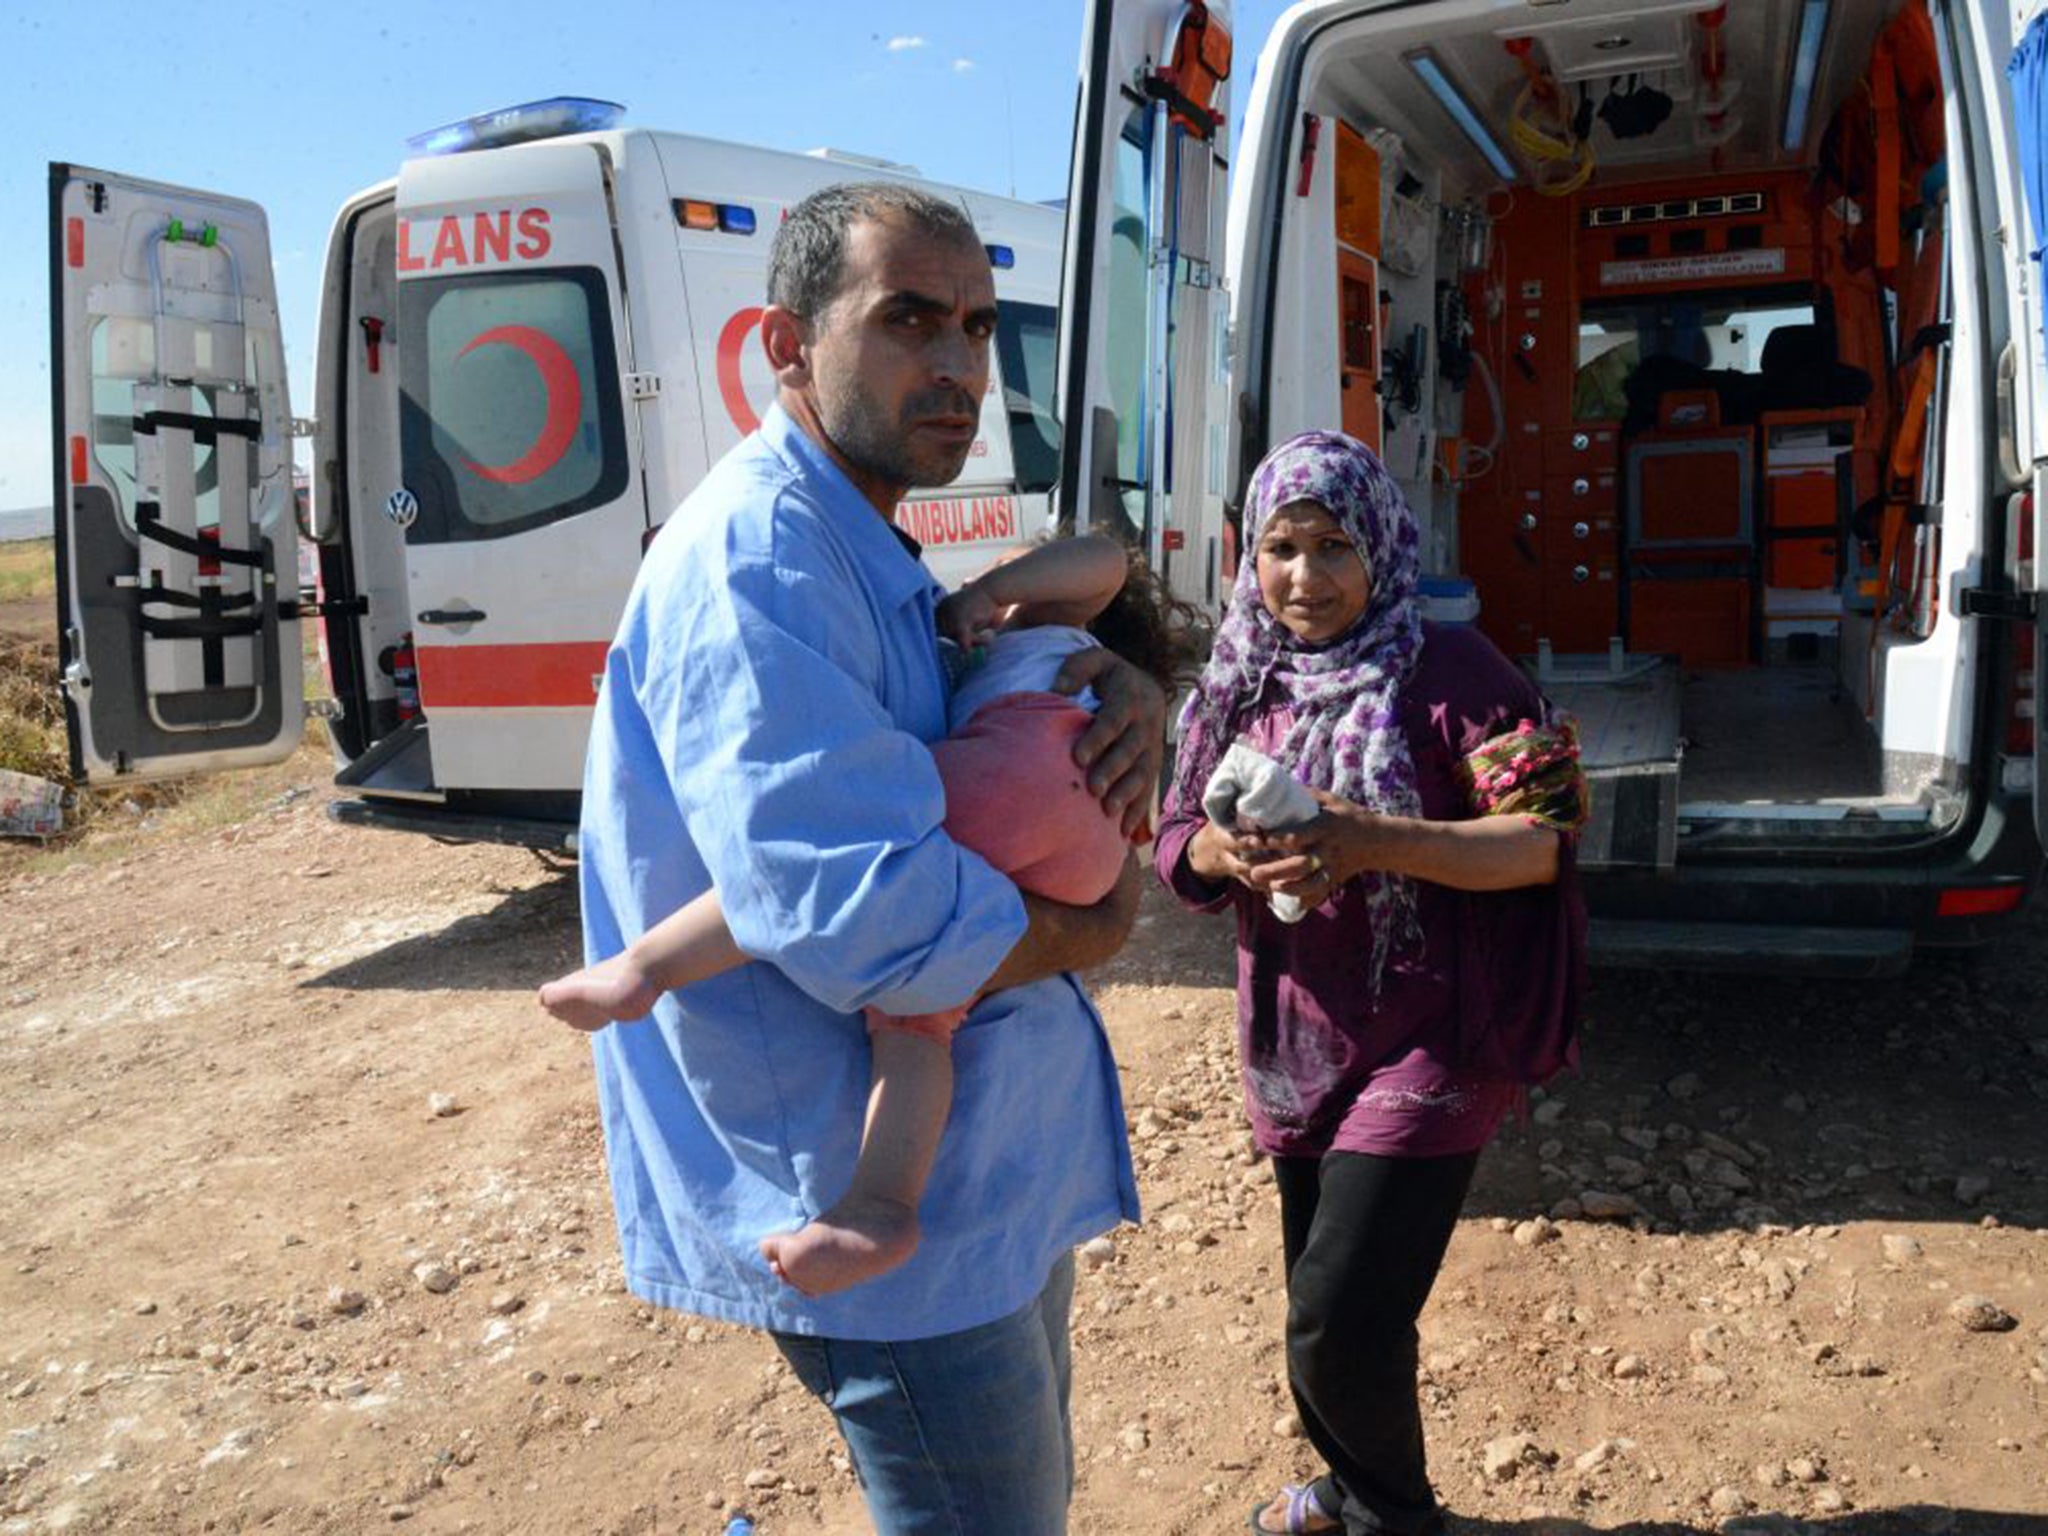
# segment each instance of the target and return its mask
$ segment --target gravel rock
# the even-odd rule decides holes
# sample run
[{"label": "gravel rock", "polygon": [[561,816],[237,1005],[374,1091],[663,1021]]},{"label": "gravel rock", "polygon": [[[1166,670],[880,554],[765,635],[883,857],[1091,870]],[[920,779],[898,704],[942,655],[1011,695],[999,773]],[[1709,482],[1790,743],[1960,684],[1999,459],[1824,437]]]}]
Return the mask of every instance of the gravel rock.
[{"label": "gravel rock", "polygon": [[1747,1514],[1752,1508],[1751,1501],[1741,1490],[1731,1485],[1723,1485],[1713,1490],[1708,1499],[1709,1509],[1718,1516],[1726,1517]]},{"label": "gravel rock", "polygon": [[1672,1098],[1682,1101],[1687,1101],[1697,1097],[1703,1091],[1703,1082],[1698,1073],[1687,1072],[1674,1077],[1665,1084],[1665,1090]]},{"label": "gravel rock", "polygon": [[1884,1256],[1889,1263],[1904,1264],[1921,1256],[1923,1252],[1921,1244],[1913,1236],[1902,1234],[1886,1234],[1880,1239]]},{"label": "gravel rock", "polygon": [[430,1292],[437,1294],[443,1294],[453,1289],[457,1283],[457,1274],[438,1262],[428,1261],[415,1265],[413,1275],[420,1285]]},{"label": "gravel rock", "polygon": [[1948,1307],[1949,1315],[1970,1332],[2003,1332],[2013,1330],[2017,1325],[2017,1320],[1989,1298],[1974,1293],[1955,1298]]},{"label": "gravel rock", "polygon": [[1559,1229],[1548,1217],[1539,1217],[1519,1223],[1513,1229],[1513,1240],[1522,1246],[1533,1247],[1556,1240],[1561,1235]]},{"label": "gravel rock", "polygon": [[1116,1257],[1116,1245],[1108,1236],[1099,1236],[1081,1245],[1076,1256],[1084,1269],[1092,1271],[1102,1269]]},{"label": "gravel rock", "polygon": [[1582,1213],[1588,1220],[1626,1220],[1640,1214],[1642,1209],[1634,1198],[1625,1194],[1588,1188],[1579,1194],[1578,1199]]},{"label": "gravel rock", "polygon": [[353,1316],[360,1314],[368,1303],[362,1292],[344,1287],[336,1286],[330,1288],[327,1294],[328,1310],[336,1315]]},{"label": "gravel rock", "polygon": [[1633,1354],[1624,1354],[1615,1360],[1612,1370],[1613,1377],[1622,1380],[1645,1379],[1649,1373],[1647,1364],[1641,1356]]},{"label": "gravel rock", "polygon": [[1974,1204],[1991,1191],[1993,1181],[1986,1175],[1962,1175],[1956,1179],[1953,1190],[1954,1197],[1958,1203],[1967,1205]]},{"label": "gravel rock", "polygon": [[1504,1482],[1513,1479],[1525,1466],[1540,1468],[1556,1461],[1556,1454],[1546,1452],[1527,1434],[1511,1434],[1488,1442],[1482,1449],[1482,1470],[1489,1481]]},{"label": "gravel rock", "polygon": [[1633,1449],[1635,1442],[1626,1438],[1618,1439],[1603,1439],[1574,1459],[1574,1469],[1581,1473],[1588,1473],[1608,1464],[1627,1451]]},{"label": "gravel rock", "polygon": [[463,1107],[455,1095],[439,1092],[429,1093],[428,1100],[429,1115],[433,1118],[447,1118],[455,1116],[463,1112]]}]

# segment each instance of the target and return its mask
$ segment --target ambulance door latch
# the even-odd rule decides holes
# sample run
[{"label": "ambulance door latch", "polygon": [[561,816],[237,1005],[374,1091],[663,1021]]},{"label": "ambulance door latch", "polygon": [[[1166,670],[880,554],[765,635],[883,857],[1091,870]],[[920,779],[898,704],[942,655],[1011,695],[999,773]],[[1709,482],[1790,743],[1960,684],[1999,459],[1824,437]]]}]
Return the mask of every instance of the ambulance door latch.
[{"label": "ambulance door latch", "polygon": [[655,399],[661,394],[661,379],[657,373],[633,372],[625,375],[625,383],[628,396],[631,400],[640,401]]}]

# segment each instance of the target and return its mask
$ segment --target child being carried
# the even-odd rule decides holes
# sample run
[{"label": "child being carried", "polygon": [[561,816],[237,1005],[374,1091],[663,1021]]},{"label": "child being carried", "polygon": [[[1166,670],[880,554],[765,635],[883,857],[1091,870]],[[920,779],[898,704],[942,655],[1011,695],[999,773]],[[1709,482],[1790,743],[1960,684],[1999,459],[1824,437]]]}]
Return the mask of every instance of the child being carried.
[{"label": "child being carried", "polygon": [[[1033,894],[1072,905],[1093,905],[1112,890],[1128,858],[1128,841],[1091,792],[1071,753],[1096,707],[1089,692],[1071,698],[1049,690],[1063,660],[1076,651],[1102,643],[1153,676],[1170,694],[1199,661],[1200,627],[1191,610],[1171,599],[1135,552],[1104,536],[1080,536],[1038,544],[964,584],[937,607],[940,642],[957,677],[949,710],[950,735],[931,747],[946,794],[948,833]],[[871,1093],[861,1146],[846,1192],[802,1229],[763,1238],[761,1252],[775,1275],[808,1295],[827,1295],[904,1263],[918,1245],[918,1207],[952,1102],[951,1036],[972,1006],[970,1000],[945,1013],[906,1018],[867,1013],[873,1053]],[[541,987],[540,1002],[553,1016],[585,1032],[648,1015],[660,995],[757,959],[736,948],[714,889],[706,892],[648,930],[622,953]]]}]

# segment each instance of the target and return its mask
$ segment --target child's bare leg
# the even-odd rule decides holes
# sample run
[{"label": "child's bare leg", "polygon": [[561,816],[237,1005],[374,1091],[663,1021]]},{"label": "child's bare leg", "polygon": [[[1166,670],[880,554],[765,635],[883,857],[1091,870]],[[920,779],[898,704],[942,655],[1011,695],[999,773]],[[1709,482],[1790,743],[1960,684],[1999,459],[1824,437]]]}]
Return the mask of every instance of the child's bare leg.
[{"label": "child's bare leg", "polygon": [[873,1084],[860,1154],[848,1190],[833,1206],[803,1228],[764,1239],[759,1247],[776,1276],[809,1296],[829,1294],[884,1273],[908,1259],[919,1242],[918,1208],[950,1109],[954,1082],[949,1039],[885,1026],[872,1030]]},{"label": "child's bare leg", "polygon": [[745,963],[748,957],[734,945],[716,891],[707,891],[651,928],[621,954],[546,984],[539,991],[539,1002],[550,1014],[578,1029],[593,1033],[613,1022],[643,1018],[663,992],[698,982]]}]

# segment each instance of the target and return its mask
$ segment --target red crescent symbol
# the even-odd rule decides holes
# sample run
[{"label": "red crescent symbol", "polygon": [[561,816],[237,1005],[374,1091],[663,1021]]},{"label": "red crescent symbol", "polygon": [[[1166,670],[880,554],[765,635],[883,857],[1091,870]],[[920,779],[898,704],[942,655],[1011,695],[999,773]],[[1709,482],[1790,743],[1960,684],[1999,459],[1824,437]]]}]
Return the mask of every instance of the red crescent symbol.
[{"label": "red crescent symbol", "polygon": [[513,346],[525,354],[538,370],[547,406],[541,431],[523,455],[500,465],[487,465],[464,459],[465,466],[484,478],[503,484],[530,483],[558,464],[575,438],[581,419],[581,389],[576,367],[564,349],[552,338],[531,326],[503,324],[478,335],[457,354],[457,359],[480,347],[495,344]]},{"label": "red crescent symbol", "polygon": [[740,373],[741,351],[747,337],[760,321],[763,311],[759,306],[740,309],[723,326],[716,350],[716,374],[721,398],[730,418],[743,435],[757,430],[761,423],[745,394]]}]

